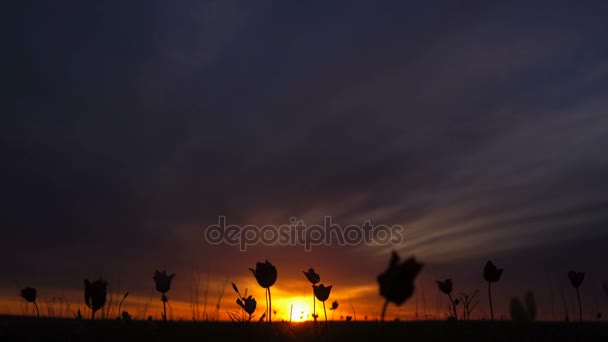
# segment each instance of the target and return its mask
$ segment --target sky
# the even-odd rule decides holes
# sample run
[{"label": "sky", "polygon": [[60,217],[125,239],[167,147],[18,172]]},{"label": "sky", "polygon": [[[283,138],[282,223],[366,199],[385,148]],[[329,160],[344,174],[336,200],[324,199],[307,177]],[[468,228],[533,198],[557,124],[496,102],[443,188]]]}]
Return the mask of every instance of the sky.
[{"label": "sky", "polygon": [[[149,1],[143,2],[25,1],[1,4],[0,152],[3,158],[0,170],[0,270],[0,313],[32,314],[18,295],[21,287],[37,287],[40,301],[64,315],[83,307],[83,279],[105,278],[114,297],[129,291],[126,307],[132,312],[159,317],[161,304],[152,279],[155,269],[176,273],[169,297],[176,319],[190,319],[197,299],[205,315],[227,320],[226,312],[237,309],[230,281],[254,294],[263,312],[264,293],[247,269],[268,258],[279,270],[272,303],[280,318],[288,320],[292,303],[309,317],[312,291],[302,271],[314,266],[324,283],[334,285],[330,299],[341,302],[336,317],[356,314],[376,319],[383,303],[375,278],[386,268],[392,249],[405,258],[413,255],[425,265],[417,281],[415,294],[403,307],[389,306],[389,318],[444,317],[448,308],[434,281],[452,277],[456,293],[480,290],[479,319],[490,315],[481,269],[488,259],[506,270],[493,292],[496,315],[508,317],[508,300],[535,291],[541,319],[563,319],[566,311],[575,312],[575,294],[565,274],[572,269],[587,272],[581,291],[584,313],[589,320],[608,306],[600,284],[608,278],[605,266],[608,255],[608,181],[608,45],[603,43],[608,32],[606,2],[539,1],[535,2],[435,1],[422,3],[346,1]],[[205,230],[222,216],[235,225],[283,225],[293,218],[316,225],[329,215],[337,225],[371,223],[403,227],[403,242],[394,245],[314,246],[307,252],[303,246],[255,245],[243,250],[228,244],[212,244],[205,240]]]}]

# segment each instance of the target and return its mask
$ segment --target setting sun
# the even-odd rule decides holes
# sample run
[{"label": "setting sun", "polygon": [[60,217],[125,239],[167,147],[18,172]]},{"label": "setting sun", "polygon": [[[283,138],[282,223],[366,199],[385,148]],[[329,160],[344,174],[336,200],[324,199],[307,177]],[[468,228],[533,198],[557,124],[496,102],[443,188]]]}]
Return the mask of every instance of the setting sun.
[{"label": "setting sun", "polygon": [[299,299],[293,302],[293,307],[290,306],[291,318],[291,322],[303,322],[307,320],[312,317],[312,310],[309,305],[307,305],[303,300]]}]

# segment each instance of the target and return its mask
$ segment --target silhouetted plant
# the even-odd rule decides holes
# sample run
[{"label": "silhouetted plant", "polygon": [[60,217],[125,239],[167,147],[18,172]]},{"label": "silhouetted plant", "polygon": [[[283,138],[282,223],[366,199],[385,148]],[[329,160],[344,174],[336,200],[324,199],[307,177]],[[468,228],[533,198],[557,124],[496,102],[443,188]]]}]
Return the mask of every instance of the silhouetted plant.
[{"label": "silhouetted plant", "polygon": [[37,294],[37,290],[34,288],[27,287],[23,289],[22,288],[20,296],[26,300],[28,302],[33,304],[36,310],[37,315],[38,319],[40,317],[39,310],[39,309],[36,302]]},{"label": "silhouetted plant", "polygon": [[107,294],[107,282],[101,278],[93,282],[91,282],[85,279],[84,281],[85,289],[85,304],[92,310],[92,314],[91,319],[94,320],[95,314],[99,309],[103,308],[106,302]]},{"label": "silhouetted plant", "polygon": [[572,286],[576,289],[577,298],[579,306],[579,320],[582,321],[582,308],[579,291],[579,288],[583,282],[585,273],[584,272],[580,272],[572,271],[572,270],[568,272],[568,277],[570,281]]},{"label": "silhouetted plant", "polygon": [[352,306],[352,302],[350,305],[353,313],[353,319],[356,320],[356,314],[353,304]]},{"label": "silhouetted plant", "polygon": [[411,297],[414,291],[414,281],[424,265],[417,262],[413,256],[401,263],[397,253],[393,250],[388,268],[377,277],[381,296],[385,298],[385,302],[383,306],[381,318],[383,322],[389,301],[399,306],[404,303],[407,299]]},{"label": "silhouetted plant", "polygon": [[258,323],[261,323],[264,319],[266,317],[266,313],[263,313],[259,320],[258,319]]},{"label": "silhouetted plant", "polygon": [[533,322],[536,317],[537,309],[534,294],[531,292],[527,292],[524,297],[524,302],[522,303],[519,298],[512,298],[510,304],[510,310],[511,318],[514,322],[521,323]]},{"label": "silhouetted plant", "polygon": [[491,261],[487,261],[487,262],[484,268],[483,275],[484,279],[488,282],[488,294],[490,306],[491,315],[491,319],[494,320],[493,309],[492,299],[491,292],[491,284],[494,282],[498,282],[504,270],[496,267]]},{"label": "silhouetted plant", "polygon": [[323,306],[326,323],[327,323],[327,318],[326,311],[325,302],[329,297],[332,287],[332,285],[326,287],[324,284],[320,284],[322,285],[313,285],[313,291],[315,296],[318,300],[323,302]]},{"label": "silhouetted plant", "polygon": [[604,292],[607,297],[608,295],[608,281],[604,281],[606,282],[603,282],[602,287]]},{"label": "silhouetted plant", "polygon": [[165,323],[167,321],[166,306],[166,302],[169,300],[166,294],[170,289],[172,280],[176,274],[167,275],[167,273],[164,269],[162,272],[155,270],[155,274],[153,278],[156,286],[156,290],[162,293],[161,300],[163,303],[163,312],[162,316]]},{"label": "silhouetted plant", "polygon": [[462,303],[463,307],[463,319],[468,320],[470,319],[470,316],[472,312],[477,306],[479,304],[478,293],[479,295],[479,290],[475,290],[474,292],[470,294],[462,293],[461,294],[459,298]]},{"label": "silhouetted plant", "polygon": [[237,299],[237,304],[242,307],[245,312],[249,315],[249,321],[255,311],[257,304],[256,300],[251,296],[253,295],[249,295],[247,298],[243,297],[242,299]]},{"label": "silhouetted plant", "polygon": [[260,286],[266,289],[266,310],[265,314],[268,313],[268,322],[272,324],[272,315],[271,296],[270,287],[276,282],[277,278],[277,271],[276,267],[267,260],[263,263],[259,262],[256,263],[256,269],[249,268],[252,273]]},{"label": "silhouetted plant", "polygon": [[339,305],[338,301],[334,301],[333,300],[332,305],[329,310],[332,311],[332,322],[334,319],[334,315],[336,310],[338,309]]},{"label": "silhouetted plant", "polygon": [[236,284],[232,282],[232,287],[239,297],[236,301],[237,305],[241,306],[241,312],[244,312],[248,314],[247,321],[242,315],[240,319],[236,318],[238,317],[232,313],[227,313],[233,321],[249,322],[253,317],[253,315],[256,309],[257,303],[255,299],[251,295],[247,296],[247,289],[244,295],[241,294]]},{"label": "silhouetted plant", "polygon": [[333,301],[332,303],[332,307],[331,305],[330,310],[336,310],[339,306],[339,305],[338,301]]},{"label": "silhouetted plant", "polygon": [[316,273],[312,267],[311,267],[308,272],[304,271],[303,272],[306,277],[313,287],[313,311],[312,316],[315,322],[316,322],[316,316],[317,318],[316,311],[316,302],[314,292],[314,285],[315,285],[320,282],[320,275]]},{"label": "silhouetted plant", "polygon": [[[118,317],[118,319],[122,319],[120,318],[124,316],[124,313],[127,313],[127,315],[129,314],[125,311],[121,311],[121,308],[123,303],[128,296],[129,294],[129,292],[126,292],[122,299],[119,303],[118,310],[119,313],[121,313],[121,316]],[[129,317],[130,319],[130,316]]]},{"label": "silhouetted plant", "polygon": [[449,299],[453,309],[454,319],[458,319],[457,311],[456,308],[457,302],[454,301],[451,295],[453,289],[453,285],[451,279],[450,280],[449,278],[444,281],[436,281],[441,292],[447,295]]},{"label": "silhouetted plant", "polygon": [[122,311],[121,318],[124,321],[131,321],[132,318],[131,318],[130,314],[126,311]]}]

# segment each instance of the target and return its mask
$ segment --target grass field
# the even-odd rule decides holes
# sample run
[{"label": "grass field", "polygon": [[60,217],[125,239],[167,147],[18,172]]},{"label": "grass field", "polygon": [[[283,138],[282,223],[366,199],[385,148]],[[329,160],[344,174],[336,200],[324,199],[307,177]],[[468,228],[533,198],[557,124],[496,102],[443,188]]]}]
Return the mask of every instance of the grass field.
[{"label": "grass field", "polygon": [[363,322],[330,322],[327,326],[319,323],[316,328],[312,322],[302,323],[275,323],[271,326],[261,323],[242,324],[227,322],[199,322],[123,321],[99,320],[37,319],[26,317],[2,316],[0,320],[0,341],[211,341],[302,341],[325,340],[354,341],[517,341],[608,341],[608,323],[604,322],[565,323],[549,322],[539,322],[526,325],[519,325],[509,321],[459,321]]}]

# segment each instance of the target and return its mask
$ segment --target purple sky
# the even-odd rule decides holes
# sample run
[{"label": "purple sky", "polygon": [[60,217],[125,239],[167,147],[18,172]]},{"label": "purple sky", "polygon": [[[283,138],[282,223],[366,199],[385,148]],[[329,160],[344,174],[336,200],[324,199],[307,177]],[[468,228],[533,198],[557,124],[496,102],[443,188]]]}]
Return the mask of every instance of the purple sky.
[{"label": "purple sky", "polygon": [[[601,281],[606,279],[608,204],[608,48],[606,44],[608,4],[599,0],[583,4],[561,1],[492,3],[481,1],[448,1],[422,5],[399,1],[376,4],[354,1],[321,2],[215,1],[140,2],[23,1],[2,5],[2,91],[0,95],[0,225],[2,229],[0,298],[10,298],[23,286],[54,289],[80,289],[83,278],[103,276],[134,290],[148,291],[154,268],[165,268],[181,275],[203,272],[219,279],[249,276],[247,268],[267,258],[281,266],[285,279],[302,280],[300,271],[315,265],[344,286],[373,285],[393,248],[403,255],[415,255],[426,265],[421,274],[427,292],[433,289],[432,280],[453,277],[456,286],[486,289],[480,272],[488,258],[505,267],[501,307],[527,290],[536,291],[548,317],[549,305],[561,305],[559,290],[571,295],[566,273],[570,268],[587,272],[583,295],[590,315],[600,309]],[[211,246],[202,239],[205,226],[215,223],[221,214],[234,224],[285,224],[293,216],[313,225],[329,214],[337,224],[372,222],[404,226],[404,243],[397,246],[369,247],[323,246],[306,253],[301,247],[258,246],[243,253],[229,245]]]}]

